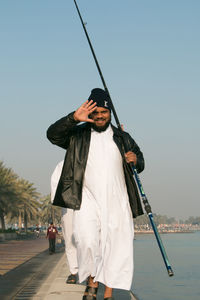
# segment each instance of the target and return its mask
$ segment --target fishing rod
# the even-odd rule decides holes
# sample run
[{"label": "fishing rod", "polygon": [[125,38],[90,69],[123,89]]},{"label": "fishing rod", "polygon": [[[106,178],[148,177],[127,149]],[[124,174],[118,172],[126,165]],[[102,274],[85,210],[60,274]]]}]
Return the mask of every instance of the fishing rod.
[{"label": "fishing rod", "polygon": [[[145,210],[150,220],[150,222],[154,232],[163,259],[169,276],[173,276],[174,274],[172,268],[170,264],[163,244],[153,217],[152,210],[145,193],[134,163],[130,163],[134,178],[135,178],[136,184],[138,189],[140,193],[141,198],[143,202]],[[74,2],[83,28],[87,39],[94,59],[103,85],[105,90],[109,96],[113,114],[118,128],[123,133],[120,123],[115,109],[108,89],[105,82],[102,72],[95,54],[93,47],[86,29],[86,25],[83,21],[80,11],[77,4],[76,0],[74,0]],[[125,139],[123,139],[125,150],[127,153],[129,150],[129,148],[125,141]]]}]

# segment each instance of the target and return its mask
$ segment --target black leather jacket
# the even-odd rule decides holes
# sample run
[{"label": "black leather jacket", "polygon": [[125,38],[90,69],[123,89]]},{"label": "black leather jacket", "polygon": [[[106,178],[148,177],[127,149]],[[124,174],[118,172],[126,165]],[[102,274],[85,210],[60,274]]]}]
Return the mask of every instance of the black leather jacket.
[{"label": "black leather jacket", "polygon": [[[70,208],[76,210],[80,209],[82,198],[82,189],[85,170],[88,156],[91,133],[91,124],[85,123],[79,125],[73,118],[74,111],[67,116],[59,120],[50,126],[47,131],[47,137],[52,143],[65,149],[67,149],[61,176],[58,185],[53,204],[57,206]],[[122,132],[112,125],[113,133],[114,131],[113,137],[114,141],[119,149],[123,159],[123,165],[130,205],[132,211],[133,217],[143,214],[143,210],[131,169],[124,157],[124,153],[125,153],[122,141],[122,133],[125,137],[126,141],[130,147],[129,151],[133,151],[137,156],[137,163],[136,168],[139,174],[144,168],[144,160],[143,155],[138,146],[128,133]]]}]

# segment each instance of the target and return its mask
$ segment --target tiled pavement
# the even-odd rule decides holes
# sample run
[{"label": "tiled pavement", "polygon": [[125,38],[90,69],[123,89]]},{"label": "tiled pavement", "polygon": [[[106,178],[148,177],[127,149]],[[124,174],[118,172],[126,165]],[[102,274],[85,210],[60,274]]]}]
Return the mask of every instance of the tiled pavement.
[{"label": "tiled pavement", "polygon": [[13,240],[0,243],[0,275],[3,275],[35,256],[39,253],[47,249],[48,247],[48,240],[43,236],[41,236],[41,237],[33,239],[27,240]]},{"label": "tiled pavement", "polygon": [[[81,300],[85,286],[80,284],[72,285],[65,284],[66,278],[69,274],[69,270],[67,265],[63,247],[57,247],[56,255],[49,255],[47,250],[48,248],[48,241],[43,237],[34,240],[12,241],[0,243],[0,271],[2,276],[0,276],[0,300],[20,300],[24,299],[45,300]],[[114,290],[114,300],[137,300],[134,296],[129,294],[127,291],[119,290]],[[100,285],[98,293],[97,300],[103,300],[103,285]]]}]

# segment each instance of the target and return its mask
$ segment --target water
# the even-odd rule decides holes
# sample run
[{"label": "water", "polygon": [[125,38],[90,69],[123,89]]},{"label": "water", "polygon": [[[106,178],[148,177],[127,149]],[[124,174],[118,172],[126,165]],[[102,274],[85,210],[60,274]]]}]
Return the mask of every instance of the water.
[{"label": "water", "polygon": [[157,243],[153,234],[141,234],[136,235],[136,240],[134,240],[134,247],[135,251],[134,255],[135,265],[134,279],[133,281],[132,290],[140,300],[200,300],[200,232],[194,232],[196,233],[162,234],[161,236],[169,261],[174,272],[174,277],[169,277]]}]

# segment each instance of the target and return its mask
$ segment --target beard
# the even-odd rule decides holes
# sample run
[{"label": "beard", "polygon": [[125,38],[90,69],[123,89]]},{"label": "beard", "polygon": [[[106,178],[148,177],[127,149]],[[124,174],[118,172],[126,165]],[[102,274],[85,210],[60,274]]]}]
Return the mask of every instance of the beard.
[{"label": "beard", "polygon": [[106,130],[110,124],[111,122],[111,116],[110,119],[105,123],[106,124],[102,126],[98,126],[94,123],[91,123],[91,127],[96,131],[98,132],[102,132]]}]

